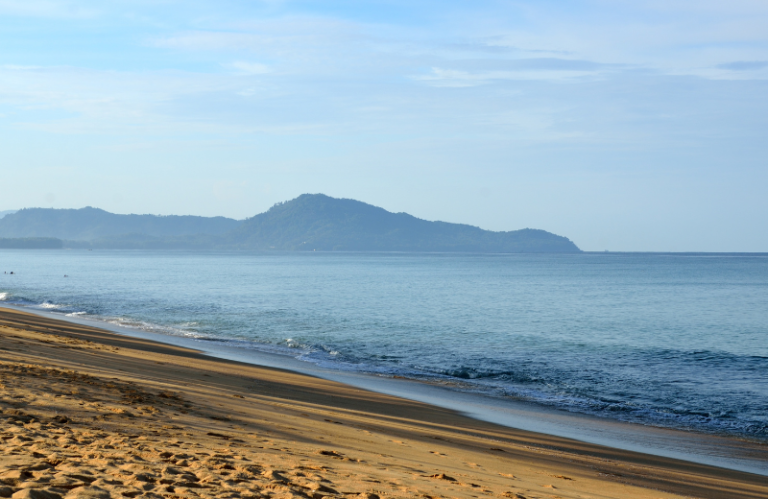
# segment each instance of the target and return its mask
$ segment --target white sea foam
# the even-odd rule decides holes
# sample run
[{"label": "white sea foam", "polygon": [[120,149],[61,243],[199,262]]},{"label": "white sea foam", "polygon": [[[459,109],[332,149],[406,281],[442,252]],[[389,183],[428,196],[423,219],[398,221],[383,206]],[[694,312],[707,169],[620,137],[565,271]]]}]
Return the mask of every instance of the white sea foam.
[{"label": "white sea foam", "polygon": [[64,306],[62,305],[56,304],[45,302],[38,305],[40,308],[47,309],[58,309]]},{"label": "white sea foam", "polygon": [[73,317],[82,316],[87,314],[87,312],[82,311],[80,312],[75,312],[67,314],[65,315],[68,317]]},{"label": "white sea foam", "polygon": [[97,319],[122,328],[134,329],[152,333],[193,338],[204,338],[207,336],[194,330],[187,329],[187,327],[192,327],[198,322],[190,322],[181,324],[177,326],[166,326],[144,321],[131,319],[122,317],[97,317]]},{"label": "white sea foam", "polygon": [[3,293],[0,293],[0,301],[6,301],[8,297],[9,293],[5,292],[1,292]]}]

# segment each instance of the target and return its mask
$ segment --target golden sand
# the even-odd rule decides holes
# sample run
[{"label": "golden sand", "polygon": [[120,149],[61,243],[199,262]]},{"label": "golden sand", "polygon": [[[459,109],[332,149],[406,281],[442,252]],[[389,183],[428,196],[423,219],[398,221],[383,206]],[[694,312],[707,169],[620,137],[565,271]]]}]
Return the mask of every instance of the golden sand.
[{"label": "golden sand", "polygon": [[0,308],[0,497],[39,499],[128,497],[133,498],[389,498],[394,497],[449,498],[661,498],[684,497],[721,498],[768,498],[768,480],[764,477],[635,453],[480,422],[446,410],[303,375],[210,358],[193,351]]}]

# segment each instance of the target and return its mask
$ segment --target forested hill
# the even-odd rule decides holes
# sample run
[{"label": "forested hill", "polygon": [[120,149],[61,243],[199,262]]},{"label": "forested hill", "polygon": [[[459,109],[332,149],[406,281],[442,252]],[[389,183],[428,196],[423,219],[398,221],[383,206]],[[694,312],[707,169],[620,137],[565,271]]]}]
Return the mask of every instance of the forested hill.
[{"label": "forested hill", "polygon": [[119,215],[95,208],[87,207],[80,209],[56,209],[34,208],[24,209],[7,215],[0,219],[0,238],[52,237],[67,240],[76,240],[83,241],[128,234],[140,234],[159,237],[167,237],[206,234],[211,235],[218,235],[234,230],[241,222],[223,217],[210,218],[194,216]]},{"label": "forested hill", "polygon": [[406,213],[395,213],[355,200],[334,198],[320,194],[306,194],[286,202],[277,204],[267,211],[244,221],[238,221],[221,217],[209,218],[190,216],[118,215],[94,208],[76,210],[24,209],[0,219],[0,238],[56,238],[64,240],[64,248],[149,249],[225,249],[271,251],[391,251],[416,252],[548,253],[579,253],[579,248],[568,239],[542,230],[526,229],[504,232],[494,232],[467,225],[422,220]]},{"label": "forested hill", "polygon": [[321,194],[305,194],[293,200],[275,205],[268,211],[246,220],[236,229],[223,237],[221,243],[234,248],[267,250],[370,251],[405,251],[530,253],[580,253],[579,248],[567,238],[541,230],[527,229],[505,232],[494,232],[467,225],[422,220],[405,213],[394,213],[356,200],[332,198]]}]

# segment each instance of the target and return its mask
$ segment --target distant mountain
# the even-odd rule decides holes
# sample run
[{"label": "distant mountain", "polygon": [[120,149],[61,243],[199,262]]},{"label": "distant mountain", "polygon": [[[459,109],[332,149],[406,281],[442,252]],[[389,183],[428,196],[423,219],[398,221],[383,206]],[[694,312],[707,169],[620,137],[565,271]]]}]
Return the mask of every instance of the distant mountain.
[{"label": "distant mountain", "polygon": [[570,239],[541,230],[529,229],[505,232],[492,232],[468,225],[426,221],[404,213],[392,213],[378,207],[350,199],[336,199],[320,194],[305,194],[293,200],[275,205],[268,211],[246,220],[238,228],[222,237],[219,243],[227,247],[244,249],[306,251],[402,251],[532,253],[574,253],[581,251]]},{"label": "distant mountain", "polygon": [[4,218],[7,215],[15,213],[18,210],[6,210],[4,211],[0,211],[0,219]]},{"label": "distant mountain", "polygon": [[88,207],[80,209],[52,209],[36,208],[24,209],[7,215],[0,220],[0,238],[52,237],[67,240],[83,241],[129,234],[142,234],[148,236],[163,237],[186,236],[203,234],[208,235],[219,235],[232,231],[242,222],[222,217],[211,218],[191,216],[121,215],[110,213],[100,209]]},{"label": "distant mountain", "polygon": [[64,246],[70,248],[139,249],[216,249],[304,251],[389,251],[422,252],[551,253],[579,253],[579,248],[567,238],[541,230],[527,229],[505,232],[492,232],[468,225],[426,221],[405,213],[395,213],[355,200],[334,198],[320,194],[306,194],[286,202],[276,204],[268,211],[241,222],[221,217],[209,218],[186,216],[118,215],[94,208],[76,210],[24,209],[0,219],[0,238],[26,238],[43,237],[64,239]]}]

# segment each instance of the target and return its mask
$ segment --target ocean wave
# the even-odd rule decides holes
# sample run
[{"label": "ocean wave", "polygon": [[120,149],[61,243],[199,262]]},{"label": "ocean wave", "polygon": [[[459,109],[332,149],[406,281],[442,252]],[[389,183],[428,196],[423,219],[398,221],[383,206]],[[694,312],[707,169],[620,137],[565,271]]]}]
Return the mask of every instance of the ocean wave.
[{"label": "ocean wave", "polygon": [[194,321],[190,322],[188,322],[182,323],[177,325],[178,328],[187,328],[196,327],[200,324],[198,322]]},{"label": "ocean wave", "polygon": [[133,329],[167,335],[197,338],[204,336],[196,331],[197,321],[188,321],[175,325],[162,325],[147,321],[132,319],[128,317],[105,315],[82,309],[85,307],[54,303],[51,299],[29,298],[12,294],[8,292],[1,292],[0,300],[13,305],[26,308],[42,310],[49,313],[60,314],[66,317],[80,317],[88,315],[90,320],[129,329]]},{"label": "ocean wave", "polygon": [[105,322],[121,328],[132,329],[152,333],[191,338],[203,338],[207,336],[191,328],[185,323],[173,326],[169,325],[163,325],[141,320],[134,319],[126,317],[102,317],[96,316],[94,320]]},{"label": "ocean wave", "polygon": [[48,302],[44,302],[37,305],[40,308],[49,310],[53,310],[60,309],[66,306],[62,305]]},{"label": "ocean wave", "polygon": [[54,302],[48,299],[31,298],[15,295],[11,295],[8,293],[4,293],[3,301],[13,305],[22,307],[42,310],[48,312],[58,312],[66,315],[77,310],[69,305]]},{"label": "ocean wave", "polygon": [[0,300],[12,305],[29,307],[31,306],[38,305],[42,301],[37,301],[31,300],[21,296],[16,295],[10,292],[4,292],[0,294]]}]

